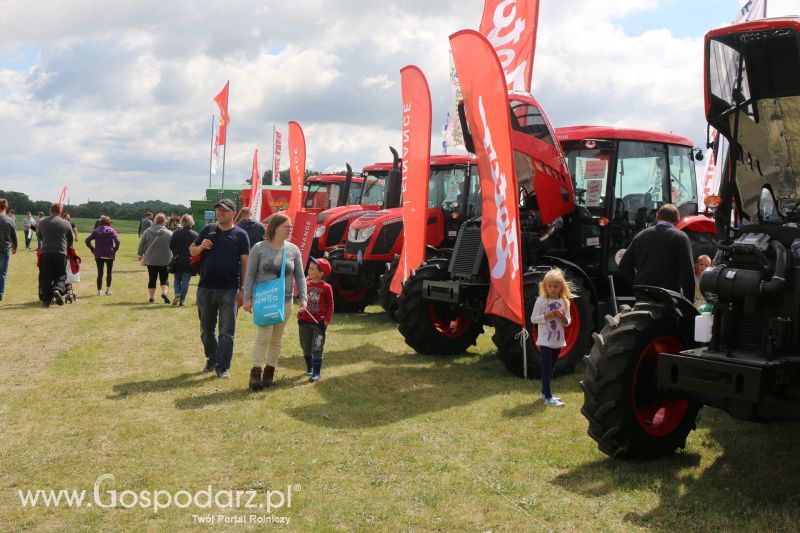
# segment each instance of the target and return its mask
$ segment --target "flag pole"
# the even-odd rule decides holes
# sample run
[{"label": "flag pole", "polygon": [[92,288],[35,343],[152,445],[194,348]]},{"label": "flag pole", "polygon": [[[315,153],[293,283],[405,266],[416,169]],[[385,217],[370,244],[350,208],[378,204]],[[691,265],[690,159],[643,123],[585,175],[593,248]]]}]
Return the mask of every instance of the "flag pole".
[{"label": "flag pole", "polygon": [[273,125],[273,134],[272,145],[273,149],[272,166],[272,185],[279,184],[279,177],[276,178],[275,173],[275,154],[276,132],[276,127],[277,126]]},{"label": "flag pole", "polygon": [[228,86],[228,93],[226,93],[226,97],[225,110],[227,117],[226,116],[225,133],[225,142],[224,146],[222,172],[222,180],[220,194],[220,200],[224,195],[225,166],[225,160],[227,152],[227,146],[229,145],[228,138],[229,116],[229,111],[228,107],[229,101],[229,79],[226,83],[226,86]]},{"label": "flag pole", "polygon": [[213,159],[214,137],[215,115],[212,113],[211,130],[210,155],[209,168],[209,189],[212,185],[212,175]]}]

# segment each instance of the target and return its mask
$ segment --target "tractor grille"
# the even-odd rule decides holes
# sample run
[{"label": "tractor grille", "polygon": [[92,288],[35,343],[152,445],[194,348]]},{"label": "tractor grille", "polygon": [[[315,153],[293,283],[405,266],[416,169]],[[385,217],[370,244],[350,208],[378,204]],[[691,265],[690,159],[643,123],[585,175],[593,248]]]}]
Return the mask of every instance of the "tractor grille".
[{"label": "tractor grille", "polygon": [[327,246],[333,246],[337,244],[342,241],[347,225],[347,220],[343,220],[332,225],[328,231],[327,242]]},{"label": "tractor grille", "polygon": [[360,252],[362,257],[363,257],[370,242],[371,238],[361,243],[355,243],[348,240],[345,245],[345,254],[351,254],[355,256]]},{"label": "tractor grille", "polygon": [[458,235],[449,268],[452,275],[457,275],[470,277],[477,274],[484,259],[485,255],[481,239],[481,232],[480,225],[463,225]]},{"label": "tractor grille", "polygon": [[377,237],[375,245],[373,249],[373,253],[378,254],[386,254],[390,253],[403,229],[402,221],[386,225],[382,228]]}]

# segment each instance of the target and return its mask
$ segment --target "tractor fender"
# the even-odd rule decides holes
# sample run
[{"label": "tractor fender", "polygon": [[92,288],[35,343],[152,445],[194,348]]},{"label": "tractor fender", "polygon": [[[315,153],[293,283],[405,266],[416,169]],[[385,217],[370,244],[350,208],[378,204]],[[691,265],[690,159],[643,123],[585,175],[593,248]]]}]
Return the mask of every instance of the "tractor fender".
[{"label": "tractor fender", "polygon": [[683,217],[675,226],[676,229],[683,231],[689,231],[699,233],[707,233],[716,236],[717,232],[714,219],[711,218],[704,215],[694,215],[692,216]]},{"label": "tractor fender", "polygon": [[641,285],[635,285],[633,290],[645,294],[662,306],[667,314],[674,317],[680,324],[680,330],[683,336],[682,340],[687,347],[696,347],[698,344],[694,339],[694,323],[695,317],[699,315],[699,311],[694,307],[693,303],[676,292],[658,287]]},{"label": "tractor fender", "polygon": [[590,290],[590,297],[594,311],[594,316],[592,317],[595,325],[599,323],[599,317],[597,316],[598,304],[598,294],[595,286],[593,282],[583,269],[577,264],[562,258],[551,256],[542,256],[541,259],[545,262],[551,262],[557,267],[570,270],[579,276]]}]

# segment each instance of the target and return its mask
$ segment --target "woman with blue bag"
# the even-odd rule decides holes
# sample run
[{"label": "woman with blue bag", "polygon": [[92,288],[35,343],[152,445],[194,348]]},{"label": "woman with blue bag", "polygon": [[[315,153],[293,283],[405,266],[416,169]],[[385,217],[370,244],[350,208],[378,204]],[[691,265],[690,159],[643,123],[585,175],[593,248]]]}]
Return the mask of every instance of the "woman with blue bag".
[{"label": "woman with blue bag", "polygon": [[265,238],[251,249],[244,285],[244,310],[252,313],[257,330],[252,352],[253,365],[250,372],[249,387],[252,392],[271,386],[274,380],[285,325],[292,311],[292,299],[294,284],[297,284],[301,311],[305,309],[307,300],[306,283],[300,250],[296,245],[288,241],[292,228],[291,220],[283,214],[272,215],[266,231]]}]

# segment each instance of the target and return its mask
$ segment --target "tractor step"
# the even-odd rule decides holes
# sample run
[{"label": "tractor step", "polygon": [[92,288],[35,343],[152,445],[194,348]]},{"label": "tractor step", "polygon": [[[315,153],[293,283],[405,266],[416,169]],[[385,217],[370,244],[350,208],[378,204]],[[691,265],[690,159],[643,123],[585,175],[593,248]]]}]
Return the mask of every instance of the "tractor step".
[{"label": "tractor step", "polygon": [[427,280],[423,282],[423,299],[440,301],[452,303],[459,303],[472,298],[485,298],[488,291],[488,285],[480,283],[471,283],[456,281],[429,281]]}]

